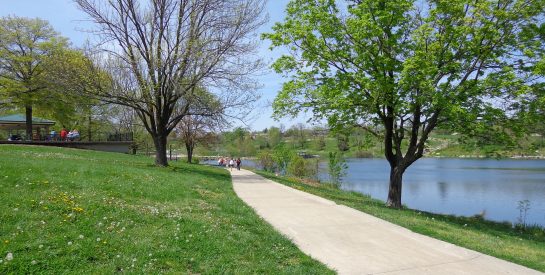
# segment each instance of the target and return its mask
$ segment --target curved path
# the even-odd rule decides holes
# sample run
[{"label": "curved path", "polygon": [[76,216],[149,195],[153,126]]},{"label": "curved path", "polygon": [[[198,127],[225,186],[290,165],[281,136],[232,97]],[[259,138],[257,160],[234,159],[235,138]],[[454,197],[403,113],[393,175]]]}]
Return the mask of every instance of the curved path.
[{"label": "curved path", "polygon": [[233,169],[232,174],[234,189],[239,197],[279,231],[288,237],[304,252],[342,274],[543,274],[534,270],[419,234],[364,213],[308,193],[303,192],[274,182],[246,170],[237,171]]}]

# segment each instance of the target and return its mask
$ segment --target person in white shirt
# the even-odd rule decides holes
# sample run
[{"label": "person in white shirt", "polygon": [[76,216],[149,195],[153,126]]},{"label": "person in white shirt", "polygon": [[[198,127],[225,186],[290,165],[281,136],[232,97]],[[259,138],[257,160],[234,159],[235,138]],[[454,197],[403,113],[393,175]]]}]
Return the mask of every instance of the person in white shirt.
[{"label": "person in white shirt", "polygon": [[233,168],[235,164],[234,165],[234,160],[231,158],[229,162],[229,166],[231,171],[232,171],[232,167]]}]

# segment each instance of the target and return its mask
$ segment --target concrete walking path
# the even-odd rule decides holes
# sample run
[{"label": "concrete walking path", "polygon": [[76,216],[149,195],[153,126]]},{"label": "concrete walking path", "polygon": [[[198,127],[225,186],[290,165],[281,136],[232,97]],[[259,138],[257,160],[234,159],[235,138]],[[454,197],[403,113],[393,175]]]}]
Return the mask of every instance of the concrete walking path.
[{"label": "concrete walking path", "polygon": [[233,169],[232,174],[234,189],[238,196],[249,205],[264,219],[289,238],[304,252],[342,274],[544,274],[537,271],[493,257],[425,236],[345,206],[339,205],[332,201],[276,183],[246,170],[237,171]]}]

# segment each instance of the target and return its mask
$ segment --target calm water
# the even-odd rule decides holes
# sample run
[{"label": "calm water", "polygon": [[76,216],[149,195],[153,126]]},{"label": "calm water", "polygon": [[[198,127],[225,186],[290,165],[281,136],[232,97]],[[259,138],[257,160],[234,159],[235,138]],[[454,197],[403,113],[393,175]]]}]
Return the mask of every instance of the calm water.
[{"label": "calm water", "polygon": [[[425,158],[417,161],[406,171],[403,179],[402,202],[410,208],[438,213],[470,216],[484,212],[485,218],[490,220],[516,222],[519,215],[518,202],[522,200],[530,200],[530,206],[526,220],[528,224],[539,224],[545,227],[545,160],[494,160],[472,159],[445,159]],[[385,159],[348,159],[347,175],[344,179],[341,188],[345,190],[355,191],[370,195],[374,198],[385,201],[387,197],[389,172],[389,165]],[[326,167],[325,162],[320,178],[327,180]],[[243,166],[256,166],[253,162],[245,159]]]},{"label": "calm water", "polygon": [[[519,216],[518,202],[522,200],[530,200],[530,209],[527,213],[527,223],[545,225],[545,160],[489,160],[457,159],[440,159],[428,158],[417,160],[406,172],[403,179],[402,202],[410,208],[439,213],[469,216],[485,212],[485,218],[492,220],[515,222]],[[368,194],[377,199],[386,200],[388,191],[389,165],[385,159],[350,159],[346,161],[349,167],[341,188]]]}]

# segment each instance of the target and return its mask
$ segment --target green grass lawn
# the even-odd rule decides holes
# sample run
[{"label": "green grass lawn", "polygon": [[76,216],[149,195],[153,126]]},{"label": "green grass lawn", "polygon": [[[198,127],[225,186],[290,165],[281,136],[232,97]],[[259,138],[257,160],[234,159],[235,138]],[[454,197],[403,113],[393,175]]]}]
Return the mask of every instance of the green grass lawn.
[{"label": "green grass lawn", "polygon": [[167,169],[153,166],[153,159],[147,157],[69,149],[5,145],[0,145],[0,274],[46,273],[57,274],[109,274],[119,272],[152,274],[163,273],[196,273],[215,274],[219,273],[318,274],[334,273],[323,265],[300,252],[290,241],[275,231],[238,198],[232,188],[231,179],[227,171],[211,167],[173,162]]},{"label": "green grass lawn", "polygon": [[413,231],[439,239],[490,255],[523,265],[541,271],[545,271],[545,228],[532,228],[524,230],[512,228],[510,224],[487,221],[476,217],[462,217],[434,214],[408,209],[399,210],[386,207],[384,202],[356,192],[343,191],[328,185],[313,185],[305,184],[296,179],[277,177],[270,173],[259,171],[254,172],[288,186],[329,199],[339,204],[345,205],[407,228]]}]

